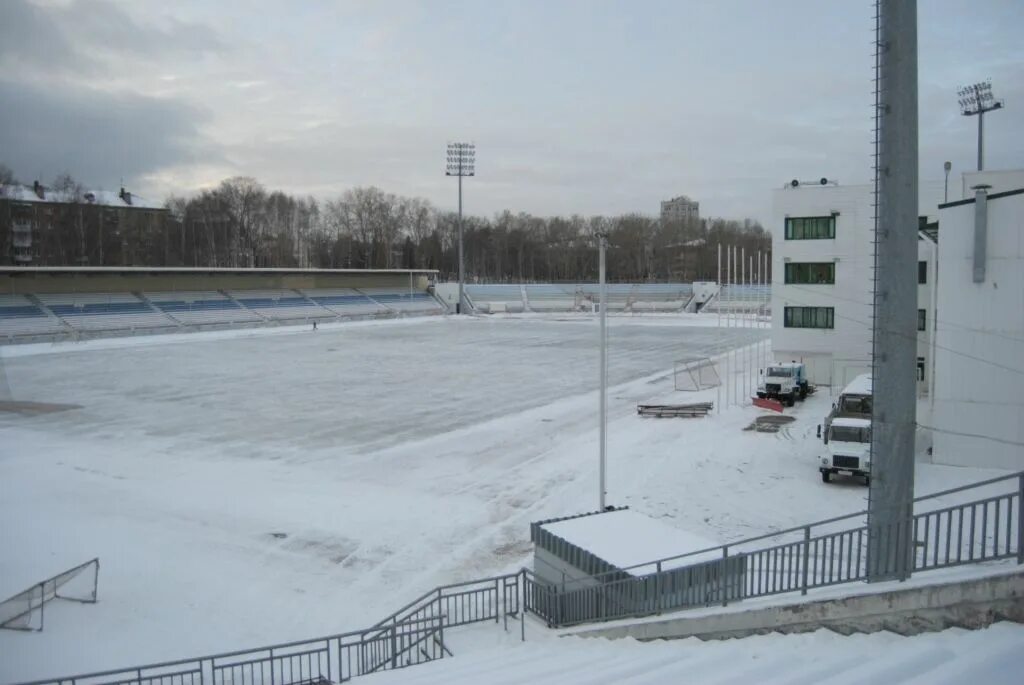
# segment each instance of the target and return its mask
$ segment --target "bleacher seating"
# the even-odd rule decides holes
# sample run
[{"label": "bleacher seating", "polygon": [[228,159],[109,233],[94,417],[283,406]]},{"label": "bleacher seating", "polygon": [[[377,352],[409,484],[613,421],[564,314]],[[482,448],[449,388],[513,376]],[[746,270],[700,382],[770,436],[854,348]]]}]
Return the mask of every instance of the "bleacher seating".
[{"label": "bleacher seating", "polygon": [[74,294],[39,294],[38,298],[49,310],[77,331],[104,331],[170,328],[178,328],[178,323],[131,293],[76,293]]},{"label": "bleacher seating", "polygon": [[397,288],[362,288],[358,290],[373,300],[396,312],[405,313],[429,313],[433,312],[440,313],[443,309],[438,301],[427,292]]},{"label": "bleacher seating", "polygon": [[0,340],[39,335],[51,335],[67,331],[65,327],[59,319],[39,307],[26,297],[22,295],[0,295]]},{"label": "bleacher seating", "polygon": [[370,316],[388,314],[390,310],[356,290],[343,288],[339,289],[308,289],[300,291],[303,295],[320,306],[340,316]]},{"label": "bleacher seating", "polygon": [[761,316],[769,316],[771,312],[770,300],[771,296],[770,285],[723,285],[717,297],[700,311],[711,314],[755,314]]},{"label": "bleacher seating", "polygon": [[475,310],[485,313],[489,313],[493,311],[522,312],[525,308],[521,286],[517,284],[466,284],[465,291]]},{"label": "bleacher seating", "polygon": [[560,284],[531,284],[525,286],[528,307],[532,311],[538,312],[553,311],[571,311],[579,307],[579,298],[577,294],[577,286],[570,284],[566,285]]},{"label": "bleacher seating", "polygon": [[178,322],[188,325],[228,325],[236,323],[256,322],[262,320],[257,314],[243,307],[233,300],[216,291],[187,291],[183,292],[174,292],[144,293],[145,298],[152,302],[154,306]]},{"label": "bleacher seating", "polygon": [[335,313],[310,300],[296,290],[285,290],[262,290],[228,291],[228,295],[236,300],[245,307],[268,319],[282,321],[301,319],[306,320],[334,318]]}]

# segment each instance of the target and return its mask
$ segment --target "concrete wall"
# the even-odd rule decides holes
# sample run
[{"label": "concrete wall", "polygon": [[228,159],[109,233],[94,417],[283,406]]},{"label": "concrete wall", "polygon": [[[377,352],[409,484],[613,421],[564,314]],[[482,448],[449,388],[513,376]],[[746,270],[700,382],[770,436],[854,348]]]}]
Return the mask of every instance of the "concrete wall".
[{"label": "concrete wall", "polygon": [[1024,469],[1024,287],[1024,193],[988,200],[988,218],[986,275],[983,283],[973,283],[975,203],[969,202],[942,209],[940,219],[935,385],[933,404],[934,440],[934,462],[949,464]]},{"label": "concrete wall", "polygon": [[[873,230],[871,185],[851,186],[803,186],[775,191],[772,226],[772,345],[777,361],[801,361],[806,364],[810,381],[815,384],[841,386],[870,366],[873,262],[872,241]],[[785,240],[785,217],[827,216],[834,213],[836,226],[834,239]],[[834,307],[834,329],[784,328],[784,311],[787,306]],[[835,266],[835,284],[785,284],[785,263],[833,262]],[[941,184],[924,184],[921,202],[922,214],[932,213],[942,192]],[[930,310],[926,318],[931,319],[933,278],[919,289],[919,307]],[[919,240],[919,260],[930,261],[935,259],[934,243]],[[921,335],[918,356],[928,357],[929,341]],[[928,266],[929,274],[934,273],[934,263]],[[916,272],[917,264],[907,266]],[[917,231],[915,225],[905,229]]]},{"label": "concrete wall", "polygon": [[[973,187],[980,184],[986,184],[992,187],[987,191],[992,194],[1024,188],[1024,170],[999,170],[997,171],[979,171],[966,172],[962,174],[961,182],[962,186],[960,199],[967,199],[974,196]],[[951,202],[958,198],[950,197]]]},{"label": "concrete wall", "polygon": [[984,627],[998,620],[1024,621],[1024,574],[1015,573],[949,583],[921,586],[836,599],[793,603],[743,611],[735,610],[695,617],[682,616],[659,621],[652,621],[574,632],[575,636],[610,638],[632,637],[639,640],[697,638],[705,640],[735,638],[772,632],[795,633],[827,628],[845,634],[886,630],[905,635],[954,627],[974,629]]},{"label": "concrete wall", "polygon": [[145,291],[149,292],[261,289],[390,287],[407,288],[411,285],[414,290],[423,291],[427,285],[427,273],[349,272],[312,271],[276,272],[239,270],[203,272],[185,271],[134,271],[112,268],[101,271],[40,271],[34,270],[0,271],[0,294],[118,292]]}]

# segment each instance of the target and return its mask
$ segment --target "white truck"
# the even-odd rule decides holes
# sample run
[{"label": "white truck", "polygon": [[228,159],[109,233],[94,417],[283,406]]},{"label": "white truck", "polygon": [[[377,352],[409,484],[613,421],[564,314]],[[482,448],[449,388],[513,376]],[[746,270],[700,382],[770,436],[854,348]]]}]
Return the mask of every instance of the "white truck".
[{"label": "white truck", "polygon": [[760,371],[762,377],[758,385],[757,397],[761,399],[777,399],[791,407],[799,400],[804,400],[809,393],[809,388],[804,364],[793,361],[789,363],[776,363]]},{"label": "white truck", "polygon": [[820,470],[824,482],[829,482],[833,474],[863,477],[866,484],[870,484],[870,455],[872,403],[872,378],[870,374],[863,374],[854,378],[843,390],[824,421],[824,430],[818,425],[818,435],[823,439],[829,454],[821,458]]},{"label": "white truck", "polygon": [[870,472],[871,424],[870,419],[841,417],[832,419],[825,436],[828,454],[822,457],[819,469],[823,482],[829,483],[832,475],[855,476],[863,477],[866,485],[870,485]]}]

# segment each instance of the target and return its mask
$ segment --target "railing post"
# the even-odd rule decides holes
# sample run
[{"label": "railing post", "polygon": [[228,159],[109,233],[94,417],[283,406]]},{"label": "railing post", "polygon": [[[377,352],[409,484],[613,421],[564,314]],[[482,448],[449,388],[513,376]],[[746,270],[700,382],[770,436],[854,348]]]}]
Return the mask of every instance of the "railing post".
[{"label": "railing post", "polygon": [[1017,564],[1024,564],[1024,472],[1018,478],[1018,510],[1017,523]]},{"label": "railing post", "polygon": [[527,590],[527,581],[525,568],[520,571],[521,583],[517,582],[517,586],[521,584],[522,590],[522,602],[520,606],[521,636],[521,641],[525,642],[525,619],[527,611],[527,604],[526,600]]},{"label": "railing post", "polygon": [[[500,600],[500,586],[501,580],[496,578],[495,581],[495,623],[497,624],[499,621],[499,607],[501,603]],[[507,622],[506,624],[506,630],[507,628]]]},{"label": "railing post", "polygon": [[806,596],[808,589],[809,561],[810,553],[810,526],[804,526],[804,540],[803,549],[804,551],[802,569],[801,594]]},{"label": "railing post", "polygon": [[392,664],[391,666],[393,670],[397,668],[398,655],[397,650],[397,616],[393,620],[393,624],[391,628],[391,638]]},{"label": "railing post", "polygon": [[722,597],[722,606],[725,607],[728,603],[727,569],[728,571],[728,545],[723,545],[723,552],[722,567],[720,575],[720,585]]},{"label": "railing post", "polygon": [[662,610],[662,589],[663,591],[662,576],[663,567],[661,561],[658,561],[656,565],[655,586],[655,605],[654,607],[657,614],[660,615]]}]

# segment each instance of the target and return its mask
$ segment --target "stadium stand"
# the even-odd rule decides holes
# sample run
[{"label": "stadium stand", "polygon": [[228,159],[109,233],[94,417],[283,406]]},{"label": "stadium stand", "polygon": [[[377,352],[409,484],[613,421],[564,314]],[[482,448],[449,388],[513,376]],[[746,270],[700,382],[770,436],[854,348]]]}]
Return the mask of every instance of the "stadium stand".
[{"label": "stadium stand", "polygon": [[51,335],[66,332],[67,328],[58,318],[38,306],[24,295],[0,295],[0,340],[12,341],[17,338],[23,338],[40,335]]},{"label": "stadium stand", "polygon": [[88,294],[41,294],[37,296],[39,301],[69,326],[78,331],[104,331],[173,328],[179,327],[177,322],[131,293],[90,293]]},{"label": "stadium stand", "polygon": [[531,284],[525,286],[528,309],[536,312],[555,311],[571,311],[577,309],[578,303],[577,287],[573,284]]},{"label": "stadium stand", "polygon": [[405,290],[397,288],[359,288],[360,291],[374,301],[381,304],[390,309],[402,313],[439,313],[443,310],[439,302],[426,292]]},{"label": "stadium stand", "polygon": [[268,319],[277,321],[304,320],[318,320],[334,318],[336,314],[294,290],[235,290],[225,293],[245,307]]},{"label": "stadium stand", "polygon": [[517,313],[526,310],[522,287],[518,284],[466,284],[465,292],[474,308],[483,313],[502,311]]},{"label": "stadium stand", "polygon": [[344,288],[334,289],[308,289],[300,291],[303,295],[320,306],[340,316],[376,316],[388,314],[390,310],[354,289]]},{"label": "stadium stand", "polygon": [[724,313],[754,313],[764,316],[771,315],[771,295],[770,286],[750,285],[723,285],[718,296],[700,311],[711,314]]},{"label": "stadium stand", "polygon": [[262,320],[259,316],[218,291],[191,291],[187,292],[162,292],[156,293],[146,292],[142,295],[157,308],[171,318],[185,325],[228,325],[238,323],[256,322]]}]

